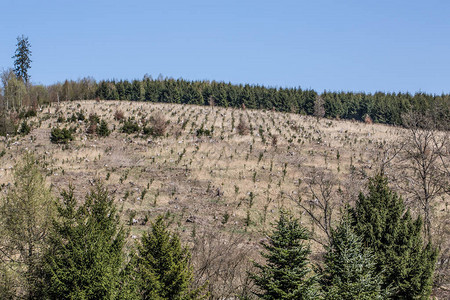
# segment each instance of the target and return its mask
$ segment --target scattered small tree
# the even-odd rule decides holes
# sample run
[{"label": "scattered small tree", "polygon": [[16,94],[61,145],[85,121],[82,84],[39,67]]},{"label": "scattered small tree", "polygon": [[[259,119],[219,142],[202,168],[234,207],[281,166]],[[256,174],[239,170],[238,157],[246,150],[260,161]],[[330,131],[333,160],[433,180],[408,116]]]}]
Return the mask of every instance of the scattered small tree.
[{"label": "scattered small tree", "polygon": [[237,127],[237,130],[240,135],[248,135],[250,131],[249,126],[247,122],[244,118],[245,117],[241,116],[240,119],[239,123]]},{"label": "scattered small tree", "polygon": [[21,125],[20,130],[19,128],[19,133],[22,135],[26,135],[30,133],[31,132],[31,128],[28,124],[26,120],[24,120]]},{"label": "scattered small tree", "polygon": [[67,144],[68,142],[73,140],[72,134],[72,130],[70,129],[64,128],[62,129],[58,128],[54,128],[51,130],[51,134],[50,139],[52,143],[59,144]]},{"label": "scattered small tree", "polygon": [[125,118],[124,115],[123,111],[119,110],[116,110],[114,114],[114,119],[118,121],[120,121],[124,119]]},{"label": "scattered small tree", "polygon": [[157,113],[150,118],[150,122],[153,130],[153,134],[157,136],[164,136],[164,135],[166,132],[168,125],[167,121],[161,113]]},{"label": "scattered small tree", "polygon": [[109,130],[107,122],[103,119],[100,122],[100,124],[96,129],[97,134],[100,136],[105,137],[110,135],[110,130]]}]

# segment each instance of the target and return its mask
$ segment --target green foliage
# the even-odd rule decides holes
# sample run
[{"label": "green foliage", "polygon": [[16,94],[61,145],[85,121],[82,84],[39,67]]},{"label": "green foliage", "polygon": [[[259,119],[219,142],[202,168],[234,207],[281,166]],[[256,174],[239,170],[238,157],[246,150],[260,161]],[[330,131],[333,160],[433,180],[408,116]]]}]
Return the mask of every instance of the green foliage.
[{"label": "green foliage", "polygon": [[14,58],[14,71],[17,77],[18,78],[26,83],[29,81],[29,77],[28,70],[31,66],[31,45],[28,40],[28,37],[22,36],[17,37],[17,41],[15,55],[11,58]]},{"label": "green foliage", "polygon": [[131,286],[121,272],[124,260],[123,251],[127,235],[124,229],[120,224],[119,216],[112,198],[108,194],[108,190],[98,183],[97,186],[86,195],[85,201],[81,206],[77,206],[77,202],[73,194],[73,188],[62,192],[60,201],[57,206],[58,215],[53,221],[53,229],[49,238],[49,246],[44,256],[42,270],[43,283],[40,288],[43,298],[56,299],[120,299],[120,295],[125,296],[131,296],[125,289]]},{"label": "green foliage", "polygon": [[211,137],[213,133],[213,129],[212,127],[210,131],[209,129],[204,129],[203,123],[201,127],[202,128],[197,129],[196,132],[196,136],[207,136]]},{"label": "green foliage", "polygon": [[313,273],[309,265],[308,257],[311,252],[307,242],[309,237],[305,228],[300,225],[298,220],[294,218],[288,213],[282,211],[274,231],[269,237],[269,242],[261,244],[266,251],[261,253],[263,257],[267,259],[267,263],[263,265],[255,263],[255,266],[259,269],[259,273],[250,275],[261,290],[257,295],[263,299],[321,299],[321,293],[318,284],[318,278]]},{"label": "green foliage", "polygon": [[[8,192],[5,198],[1,200],[0,215],[0,285],[5,284],[5,289],[11,285],[16,289],[15,293],[17,297],[33,297],[34,289],[40,277],[36,273],[38,262],[46,245],[46,238],[51,226],[51,219],[54,214],[54,202],[50,190],[46,185],[37,161],[33,155],[28,154],[15,166],[14,179],[14,185]],[[1,293],[7,292],[4,289]]]},{"label": "green foliage", "polygon": [[140,130],[139,126],[136,121],[135,121],[130,118],[128,118],[124,123],[120,130],[124,133],[130,134],[138,132]]},{"label": "green foliage", "polygon": [[99,126],[97,128],[97,133],[100,137],[101,136],[105,137],[110,135],[110,131],[107,123],[103,118],[100,122]]},{"label": "green foliage", "polygon": [[19,130],[19,133],[22,135],[26,135],[30,133],[31,132],[31,128],[26,121],[25,119],[21,124],[21,126]]},{"label": "green foliage", "polygon": [[64,129],[57,128],[53,128],[51,131],[50,139],[52,143],[59,144],[67,144],[68,142],[73,140],[72,134],[72,130],[71,129],[63,128]]},{"label": "green foliage", "polygon": [[190,288],[193,277],[192,269],[189,264],[190,258],[190,253],[186,247],[182,247],[178,235],[170,233],[161,215],[151,226],[151,230],[143,235],[141,241],[137,244],[138,252],[136,259],[136,271],[139,289],[143,299],[195,299],[200,298],[201,290]]},{"label": "green foliage", "polygon": [[433,273],[437,256],[437,252],[431,244],[424,246],[422,238],[422,219],[413,220],[409,211],[405,211],[405,207],[402,198],[388,188],[387,179],[381,175],[377,175],[369,181],[369,193],[366,197],[361,193],[355,208],[351,210],[355,231],[363,238],[363,243],[371,249],[376,257],[376,272],[382,272],[383,288],[392,285],[394,299],[427,299],[431,292]]},{"label": "green foliage", "polygon": [[338,227],[332,231],[331,245],[326,249],[323,285],[326,294],[325,299],[339,299],[358,300],[385,299],[389,293],[381,289],[382,280],[380,274],[376,273],[375,267],[375,258],[370,249],[365,249],[363,245],[362,240],[352,229],[350,217],[347,213],[343,217]]}]

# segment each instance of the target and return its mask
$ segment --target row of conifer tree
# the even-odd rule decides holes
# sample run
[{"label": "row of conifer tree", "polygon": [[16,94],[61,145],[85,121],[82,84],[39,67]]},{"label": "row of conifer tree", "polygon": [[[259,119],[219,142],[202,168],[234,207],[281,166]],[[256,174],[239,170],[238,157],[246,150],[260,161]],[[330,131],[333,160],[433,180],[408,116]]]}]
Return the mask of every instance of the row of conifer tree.
[{"label": "row of conifer tree", "polygon": [[97,82],[90,78],[76,81],[67,81],[48,87],[49,92],[53,94],[52,101],[61,100],[101,99],[106,100],[127,100],[200,105],[215,105],[223,107],[227,107],[274,110],[284,112],[288,112],[332,118],[351,119],[363,121],[370,117],[373,122],[396,125],[403,125],[402,114],[410,111],[417,112],[431,111],[434,118],[441,123],[448,120],[450,113],[450,96],[445,94],[439,95],[426,94],[421,92],[413,94],[407,93],[393,93],[377,92],[373,94],[361,92],[334,92],[326,91],[319,93],[312,89],[292,88],[279,88],[245,84],[246,85],[212,81],[191,81],[180,79],[144,77],[144,80],[104,80]]}]

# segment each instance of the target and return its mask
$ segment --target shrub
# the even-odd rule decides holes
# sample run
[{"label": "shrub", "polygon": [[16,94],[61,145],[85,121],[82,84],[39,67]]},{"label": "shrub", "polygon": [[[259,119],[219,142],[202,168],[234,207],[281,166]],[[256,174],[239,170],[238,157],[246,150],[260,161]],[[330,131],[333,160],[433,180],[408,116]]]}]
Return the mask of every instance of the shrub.
[{"label": "shrub", "polygon": [[72,134],[72,130],[70,129],[64,128],[62,129],[58,128],[54,128],[51,130],[51,134],[50,139],[52,143],[59,144],[67,144],[68,142],[73,140]]},{"label": "shrub", "polygon": [[85,120],[85,117],[83,111],[80,110],[77,114],[76,118],[78,119],[76,120],[83,121]]},{"label": "shrub", "polygon": [[26,135],[30,133],[31,129],[31,128],[26,121],[27,120],[24,120],[21,125],[20,130],[19,128],[19,133],[22,135]]},{"label": "shrub", "polygon": [[124,115],[123,111],[119,110],[116,110],[115,114],[114,115],[114,119],[118,121],[120,121],[124,119]]},{"label": "shrub", "polygon": [[201,128],[197,129],[196,134],[196,136],[212,136],[213,132],[213,128],[210,130],[206,129],[205,130],[203,125],[202,124]]},{"label": "shrub", "polygon": [[143,134],[146,135],[154,135],[154,133],[153,128],[149,126],[145,126],[143,129]]},{"label": "shrub", "polygon": [[150,122],[152,126],[153,130],[153,134],[156,136],[163,136],[165,133],[168,126],[168,122],[161,113],[157,113],[151,117]]},{"label": "shrub", "polygon": [[98,124],[100,121],[100,119],[98,115],[94,113],[95,114],[90,114],[89,117],[89,122],[92,124]]},{"label": "shrub", "polygon": [[237,127],[237,130],[240,135],[245,135],[249,134],[250,128],[249,130],[249,126],[246,120],[241,116],[240,121]]},{"label": "shrub", "polygon": [[88,127],[86,131],[87,134],[95,134],[97,131],[97,124],[95,123],[91,123]]},{"label": "shrub", "polygon": [[107,122],[104,120],[102,120],[101,119],[100,124],[96,129],[96,131],[99,136],[104,136],[102,137],[109,136],[110,132]]},{"label": "shrub", "polygon": [[127,119],[129,120],[126,120],[121,128],[121,132],[129,134],[138,132],[140,128],[139,127],[139,126],[135,121],[130,118]]}]

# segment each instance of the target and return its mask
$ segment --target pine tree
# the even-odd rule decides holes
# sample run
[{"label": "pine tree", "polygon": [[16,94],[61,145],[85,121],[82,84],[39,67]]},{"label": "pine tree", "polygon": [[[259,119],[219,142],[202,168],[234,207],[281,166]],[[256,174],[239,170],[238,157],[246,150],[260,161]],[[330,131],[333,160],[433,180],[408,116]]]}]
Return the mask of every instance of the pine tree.
[{"label": "pine tree", "polygon": [[138,251],[136,259],[136,270],[138,285],[142,299],[196,299],[201,297],[201,289],[192,289],[190,287],[193,277],[193,272],[190,266],[190,254],[187,248],[182,246],[177,235],[170,233],[161,215],[151,226],[151,230],[143,235],[140,242],[137,246]]},{"label": "pine tree", "polygon": [[260,254],[268,261],[264,266],[255,262],[255,266],[260,270],[258,274],[252,274],[251,276],[262,292],[256,294],[263,299],[320,299],[321,295],[319,289],[317,276],[313,274],[309,264],[308,256],[311,252],[309,246],[306,244],[308,240],[308,235],[305,228],[300,225],[297,219],[293,218],[293,216],[286,212],[281,212],[281,214],[274,231],[269,237],[269,244],[262,244],[266,251]]},{"label": "pine tree", "polygon": [[123,263],[123,250],[125,243],[126,233],[119,221],[119,216],[112,199],[103,185],[99,184],[87,194],[85,202],[77,208],[77,202],[73,194],[73,188],[62,192],[62,198],[57,208],[58,214],[53,223],[54,230],[50,236],[49,247],[44,257],[42,269],[43,284],[40,288],[43,298],[54,299],[120,299],[125,293],[121,293],[121,287],[126,286],[121,275],[121,270]]},{"label": "pine tree", "polygon": [[28,42],[28,37],[22,36],[17,37],[17,41],[15,55],[11,58],[14,58],[14,70],[17,77],[26,83],[28,83],[30,77],[27,70],[31,67],[31,49],[30,51],[31,45],[29,41]]},{"label": "pine tree", "polygon": [[369,181],[369,192],[367,196],[360,194],[355,208],[351,210],[354,220],[355,232],[361,236],[365,245],[372,249],[376,257],[376,272],[382,272],[383,282],[382,288],[392,285],[393,297],[397,299],[427,299],[431,292],[433,273],[437,256],[437,250],[430,244],[424,246],[422,238],[422,221],[420,217],[413,221],[409,211],[405,211],[405,207],[402,198],[388,188],[387,179],[381,175],[377,175]]},{"label": "pine tree", "polygon": [[345,214],[342,219],[338,227],[332,231],[331,245],[326,248],[323,284],[326,294],[325,298],[331,300],[337,299],[360,300],[385,299],[389,293],[381,289],[382,280],[380,274],[376,273],[375,268],[375,258],[370,249],[365,249],[362,243],[362,239],[353,231],[349,214]]}]

